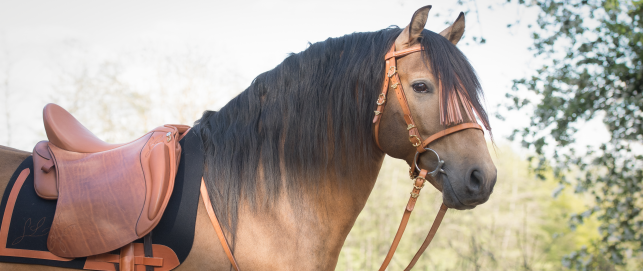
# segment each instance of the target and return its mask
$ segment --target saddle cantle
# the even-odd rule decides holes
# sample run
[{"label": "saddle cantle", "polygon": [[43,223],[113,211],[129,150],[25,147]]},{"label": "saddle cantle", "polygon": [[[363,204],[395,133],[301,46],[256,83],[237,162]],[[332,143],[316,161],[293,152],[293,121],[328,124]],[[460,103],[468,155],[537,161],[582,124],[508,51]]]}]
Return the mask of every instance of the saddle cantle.
[{"label": "saddle cantle", "polygon": [[43,112],[45,128],[49,141],[40,141],[34,149],[34,188],[39,196],[46,199],[57,199],[56,211],[47,242],[48,250],[57,256],[69,258],[85,257],[109,252],[120,248],[146,235],[157,225],[166,207],[173,188],[181,151],[179,140],[190,127],[185,125],[166,125],[158,127],[132,142],[121,144],[109,144],[99,139],[63,108],[54,104],[47,104]]}]

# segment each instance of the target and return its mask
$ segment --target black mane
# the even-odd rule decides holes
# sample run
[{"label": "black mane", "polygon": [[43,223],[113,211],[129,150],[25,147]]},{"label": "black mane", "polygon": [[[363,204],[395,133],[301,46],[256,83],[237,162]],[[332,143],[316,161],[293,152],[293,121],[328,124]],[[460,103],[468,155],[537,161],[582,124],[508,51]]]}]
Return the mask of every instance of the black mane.
[{"label": "black mane", "polygon": [[[373,142],[372,125],[377,96],[381,90],[385,66],[384,56],[402,29],[393,27],[375,32],[351,34],[312,44],[305,51],[289,56],[275,68],[258,76],[246,90],[233,99],[218,112],[206,111],[195,127],[204,142],[205,154],[204,177],[213,206],[221,223],[235,238],[239,203],[242,198],[249,201],[253,209],[270,207],[285,188],[292,195],[299,195],[298,191],[318,187],[328,174],[344,179],[357,179],[357,173],[369,170],[377,170],[369,159],[375,159],[381,152]],[[448,41],[434,32],[424,30],[422,43],[426,49],[437,43],[435,48],[425,50],[423,54],[431,59],[433,68],[446,82],[455,82],[458,78],[465,79],[464,86],[481,113],[481,118],[486,119],[485,111],[478,102],[479,84],[475,73],[462,53]],[[257,187],[259,174],[263,177],[263,187]],[[265,193],[265,197],[257,199],[258,188]],[[328,172],[328,168],[334,168],[335,172]]]}]

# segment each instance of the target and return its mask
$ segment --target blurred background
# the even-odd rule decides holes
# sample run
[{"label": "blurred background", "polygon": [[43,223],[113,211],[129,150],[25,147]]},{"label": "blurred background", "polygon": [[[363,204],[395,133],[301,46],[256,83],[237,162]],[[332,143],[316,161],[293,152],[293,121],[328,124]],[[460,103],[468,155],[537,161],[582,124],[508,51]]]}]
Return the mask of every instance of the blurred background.
[{"label": "blurred background", "polygon": [[[485,103],[491,118],[495,145],[489,145],[498,170],[498,181],[490,201],[470,211],[449,211],[433,243],[418,263],[415,270],[643,270],[643,221],[642,214],[643,123],[642,20],[643,1],[469,0],[430,3],[425,1],[179,1],[0,1],[0,144],[27,151],[46,136],[42,124],[42,107],[51,101],[64,107],[101,138],[110,142],[124,142],[166,123],[193,124],[206,109],[216,111],[248,86],[255,76],[278,65],[287,55],[305,50],[309,44],[355,32],[374,31],[393,25],[405,27],[416,9],[432,3],[427,28],[438,33],[465,11],[467,31],[458,45],[476,69],[485,91]],[[411,182],[404,162],[386,158],[374,191],[344,245],[337,270],[374,270],[381,264],[400,220]],[[438,209],[441,197],[436,190],[427,192],[421,198],[389,270],[403,270],[423,240]]]}]

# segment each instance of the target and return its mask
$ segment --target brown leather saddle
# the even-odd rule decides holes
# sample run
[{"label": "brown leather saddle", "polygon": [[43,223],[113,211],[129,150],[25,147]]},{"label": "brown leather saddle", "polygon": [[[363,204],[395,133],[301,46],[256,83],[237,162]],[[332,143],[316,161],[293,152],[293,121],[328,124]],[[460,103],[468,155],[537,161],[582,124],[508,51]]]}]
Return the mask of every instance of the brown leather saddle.
[{"label": "brown leather saddle", "polygon": [[40,197],[51,200],[57,200],[56,210],[47,241],[49,251],[58,256],[68,258],[85,257],[109,252],[121,248],[146,235],[158,224],[166,207],[173,189],[181,152],[179,141],[190,127],[185,125],[166,125],[158,127],[132,142],[121,144],[109,144],[99,139],[63,108],[54,104],[47,104],[44,109],[43,116],[46,133],[49,141],[40,141],[33,150],[34,168],[34,188]]}]

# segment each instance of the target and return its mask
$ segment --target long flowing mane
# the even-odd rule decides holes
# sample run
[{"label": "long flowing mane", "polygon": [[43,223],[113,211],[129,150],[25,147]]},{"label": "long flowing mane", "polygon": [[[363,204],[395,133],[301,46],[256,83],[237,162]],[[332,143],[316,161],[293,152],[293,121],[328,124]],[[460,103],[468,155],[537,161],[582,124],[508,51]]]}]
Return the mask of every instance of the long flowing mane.
[{"label": "long flowing mane", "polygon": [[[248,201],[254,211],[270,207],[285,189],[295,201],[302,191],[318,188],[329,174],[339,179],[354,180],[360,172],[377,169],[374,162],[380,151],[374,143],[372,129],[373,112],[382,85],[385,66],[384,56],[402,30],[395,26],[375,32],[355,33],[312,44],[304,51],[289,56],[275,68],[256,77],[249,87],[217,112],[207,110],[196,124],[195,129],[202,139],[205,147],[204,177],[213,206],[221,223],[234,237],[237,227],[239,202],[243,199]],[[430,66],[446,87],[444,101],[458,89],[463,92],[484,124],[489,130],[487,116],[480,102],[482,91],[474,70],[461,52],[444,37],[424,29],[422,41],[424,57],[431,60]],[[259,190],[262,196],[257,198]]]}]

